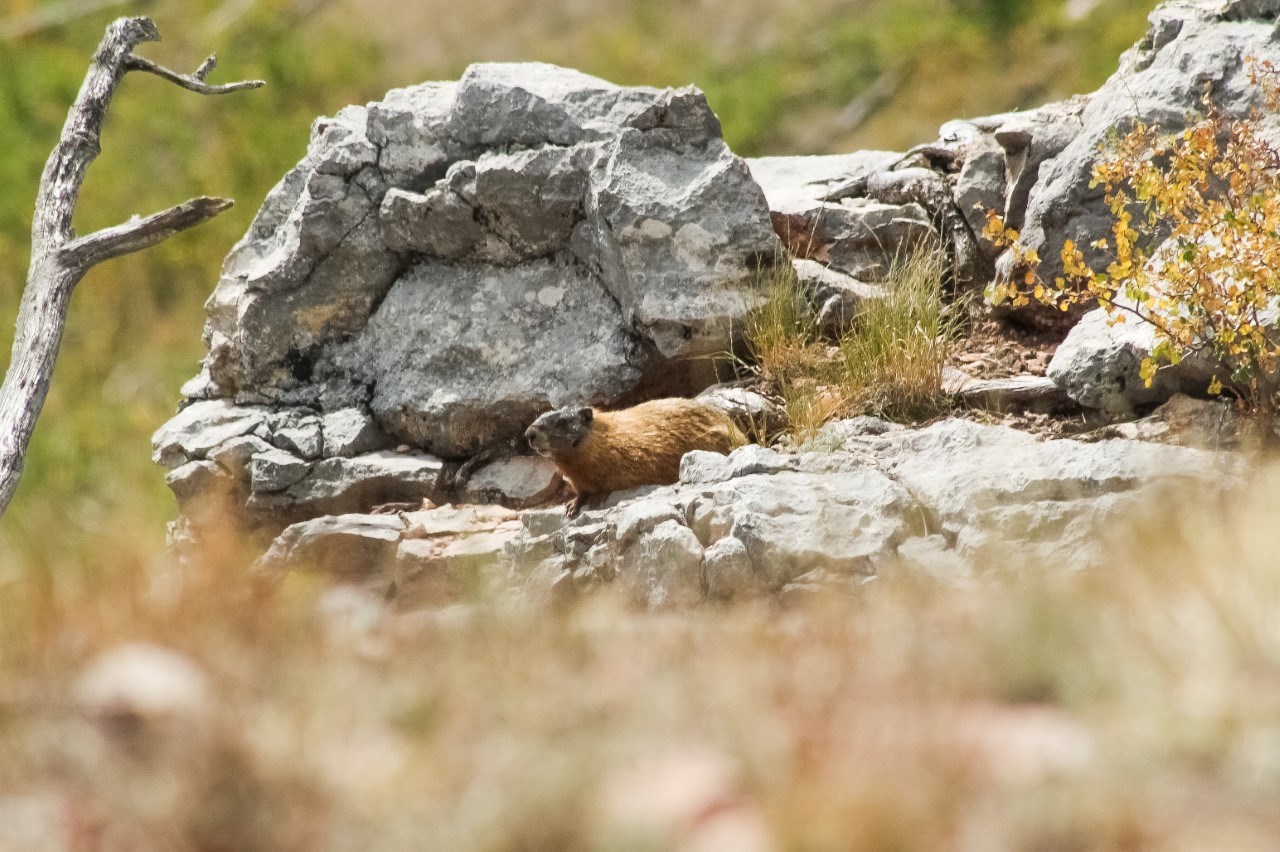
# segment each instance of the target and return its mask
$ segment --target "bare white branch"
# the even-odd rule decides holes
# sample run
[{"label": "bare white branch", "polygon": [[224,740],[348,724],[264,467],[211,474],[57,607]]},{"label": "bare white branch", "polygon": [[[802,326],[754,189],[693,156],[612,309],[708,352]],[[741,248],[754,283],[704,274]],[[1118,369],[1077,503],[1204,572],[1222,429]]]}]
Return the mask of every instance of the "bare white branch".
[{"label": "bare white branch", "polygon": [[131,55],[125,61],[125,69],[131,71],[142,71],[156,75],[185,89],[202,94],[214,95],[259,88],[266,84],[261,80],[251,80],[219,85],[211,85],[204,82],[204,77],[216,64],[216,57],[212,55],[205,60],[193,75],[186,75],[175,72],[144,58]]},{"label": "bare white branch", "polygon": [[91,267],[107,259],[144,249],[212,218],[232,206],[228,199],[200,197],[144,218],[138,218],[76,239],[71,230],[72,218],[87,168],[99,154],[101,128],[117,85],[129,70],[144,70],[201,94],[217,94],[261,87],[262,81],[248,81],[213,87],[203,81],[217,61],[211,55],[192,76],[177,74],[131,54],[138,44],[159,39],[158,31],[148,17],[121,18],[108,26],[40,179],[32,225],[32,250],[26,285],[22,296],[11,360],[0,390],[0,516],[6,510],[16,490],[29,443],[49,389],[73,290]]},{"label": "bare white branch", "polygon": [[171,236],[200,224],[232,207],[234,202],[230,199],[211,197],[199,197],[143,218],[136,216],[124,223],[76,239],[64,245],[60,253],[62,262],[71,266],[90,267],[106,260],[141,250],[157,244]]}]

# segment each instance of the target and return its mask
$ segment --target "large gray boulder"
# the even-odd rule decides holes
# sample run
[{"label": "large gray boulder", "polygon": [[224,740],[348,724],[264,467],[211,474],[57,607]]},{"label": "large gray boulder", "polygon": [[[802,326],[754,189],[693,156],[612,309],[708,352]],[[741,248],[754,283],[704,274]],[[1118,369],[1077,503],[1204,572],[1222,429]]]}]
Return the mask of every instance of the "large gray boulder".
[{"label": "large gray boulder", "polygon": [[432,83],[388,93],[385,100],[316,121],[307,155],[272,191],[245,237],[230,253],[208,308],[205,370],[186,390],[198,397],[231,399],[240,404],[299,405],[326,411],[352,407],[369,412],[390,438],[455,459],[515,436],[543,409],[573,402],[611,403],[645,383],[661,388],[680,373],[669,362],[728,350],[757,297],[752,287],[754,265],[778,252],[762,191],[721,139],[719,123],[697,89],[622,88],[575,71],[539,64],[472,66],[458,83]]},{"label": "large gray boulder", "polygon": [[720,124],[697,89],[624,88],[571,70],[541,64],[473,65],[457,83],[430,83],[389,92],[383,100],[316,121],[307,154],[271,191],[247,233],[229,254],[207,310],[208,357],[183,392],[195,401],[155,435],[156,454],[184,505],[211,488],[256,516],[296,517],[310,512],[367,510],[373,501],[438,497],[442,459],[461,459],[516,442],[539,412],[569,404],[608,404],[646,393],[694,393],[714,379],[689,366],[699,357],[731,350],[759,296],[754,270],[780,251],[762,191],[720,137]]}]

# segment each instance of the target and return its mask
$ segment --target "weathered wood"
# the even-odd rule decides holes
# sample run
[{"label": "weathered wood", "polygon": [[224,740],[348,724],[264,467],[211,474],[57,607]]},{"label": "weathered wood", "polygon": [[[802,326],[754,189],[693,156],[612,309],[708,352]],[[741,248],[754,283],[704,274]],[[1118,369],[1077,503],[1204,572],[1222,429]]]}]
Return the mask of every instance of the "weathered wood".
[{"label": "weathered wood", "polygon": [[196,198],[162,212],[76,238],[71,225],[85,173],[100,151],[100,134],[109,104],[121,79],[130,70],[144,70],[197,93],[217,94],[262,86],[261,80],[218,86],[207,85],[203,79],[215,62],[211,56],[194,75],[182,75],[132,55],[137,44],[160,39],[154,24],[145,17],[121,18],[108,26],[41,177],[33,216],[31,261],[20,307],[10,365],[0,389],[0,515],[7,509],[17,486],[31,437],[48,391],[74,288],[91,267],[105,260],[146,248],[209,219],[232,206],[228,199]]}]

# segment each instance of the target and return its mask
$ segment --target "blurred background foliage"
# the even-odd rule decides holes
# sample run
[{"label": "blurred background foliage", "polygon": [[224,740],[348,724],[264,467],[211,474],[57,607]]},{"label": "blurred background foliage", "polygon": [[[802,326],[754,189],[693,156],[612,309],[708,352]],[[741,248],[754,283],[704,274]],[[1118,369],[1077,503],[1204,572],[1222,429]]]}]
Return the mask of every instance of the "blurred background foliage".
[{"label": "blurred background foliage", "polygon": [[743,155],[834,152],[873,147],[903,148],[932,138],[944,120],[1031,106],[1094,88],[1114,70],[1119,53],[1142,35],[1149,0],[829,0],[477,0],[467,4],[390,0],[9,0],[0,7],[0,310],[0,347],[8,351],[28,258],[30,217],[37,179],[106,23],[118,14],[151,14],[165,40],[139,52],[176,69],[190,71],[212,50],[223,59],[214,82],[261,77],[266,89],[216,98],[193,95],[148,75],[131,74],[118,92],[104,132],[102,157],[90,169],[76,224],[83,233],[202,194],[231,196],[239,206],[217,220],[141,254],[93,270],[77,291],[55,380],[17,498],[0,526],[0,586],[30,570],[52,577],[157,558],[164,523],[175,511],[159,470],[149,462],[149,434],[173,412],[181,383],[195,373],[201,353],[202,303],[214,285],[222,257],[246,227],[268,189],[303,154],[312,118],[425,79],[455,78],[472,61],[537,59],[575,67],[622,84],[698,85],[706,91],[733,149]]}]

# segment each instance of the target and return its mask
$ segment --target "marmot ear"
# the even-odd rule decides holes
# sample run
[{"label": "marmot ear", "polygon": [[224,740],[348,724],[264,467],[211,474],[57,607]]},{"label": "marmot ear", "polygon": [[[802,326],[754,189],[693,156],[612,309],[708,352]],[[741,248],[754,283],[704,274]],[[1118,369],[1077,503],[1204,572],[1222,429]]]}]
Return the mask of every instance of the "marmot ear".
[{"label": "marmot ear", "polygon": [[577,413],[579,418],[583,424],[588,424],[592,422],[594,414],[592,408],[588,407],[582,407]]}]

